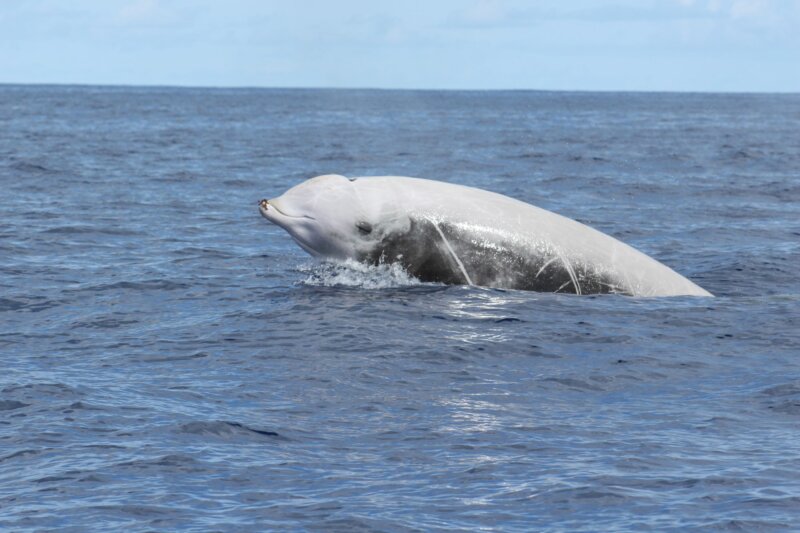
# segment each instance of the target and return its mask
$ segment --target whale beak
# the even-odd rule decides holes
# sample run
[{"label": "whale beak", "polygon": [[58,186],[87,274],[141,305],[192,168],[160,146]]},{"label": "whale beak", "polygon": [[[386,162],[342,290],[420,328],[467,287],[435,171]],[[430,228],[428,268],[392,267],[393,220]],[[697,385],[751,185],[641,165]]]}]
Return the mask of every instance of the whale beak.
[{"label": "whale beak", "polygon": [[266,199],[261,199],[258,203],[259,211],[261,215],[270,220],[272,220],[271,214],[273,214],[272,211],[274,211],[274,207],[270,205],[269,201]]},{"label": "whale beak", "polygon": [[269,200],[263,199],[258,202],[259,210],[262,215],[269,220],[280,225],[285,225],[277,221],[281,220],[296,219],[304,219],[315,220],[314,217],[302,214],[297,214],[287,213],[279,202],[280,198]]}]

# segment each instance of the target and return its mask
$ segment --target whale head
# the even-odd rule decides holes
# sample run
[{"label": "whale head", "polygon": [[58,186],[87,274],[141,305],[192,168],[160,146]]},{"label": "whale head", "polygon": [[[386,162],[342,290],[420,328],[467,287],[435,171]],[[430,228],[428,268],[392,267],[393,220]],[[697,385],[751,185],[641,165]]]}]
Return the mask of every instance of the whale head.
[{"label": "whale head", "polygon": [[360,259],[375,247],[380,232],[375,230],[381,218],[379,213],[387,204],[385,194],[378,197],[372,191],[359,188],[358,180],[352,180],[340,175],[321,175],[296,185],[277,198],[259,201],[259,210],[266,219],[284,229],[306,251],[316,257],[329,257],[341,259]]}]

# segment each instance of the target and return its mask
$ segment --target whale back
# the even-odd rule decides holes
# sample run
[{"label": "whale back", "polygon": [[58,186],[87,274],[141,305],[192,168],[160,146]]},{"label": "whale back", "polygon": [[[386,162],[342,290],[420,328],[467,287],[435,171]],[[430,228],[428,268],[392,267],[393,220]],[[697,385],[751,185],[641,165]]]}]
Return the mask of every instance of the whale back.
[{"label": "whale back", "polygon": [[358,178],[353,183],[367,216],[379,227],[384,220],[390,222],[380,241],[358,258],[372,262],[399,262],[412,274],[424,281],[470,284],[492,287],[581,294],[619,293],[637,296],[711,295],[703,289],[663,264],[622,242],[577,221],[500,194],[465,186],[416,178],[383,176]]}]

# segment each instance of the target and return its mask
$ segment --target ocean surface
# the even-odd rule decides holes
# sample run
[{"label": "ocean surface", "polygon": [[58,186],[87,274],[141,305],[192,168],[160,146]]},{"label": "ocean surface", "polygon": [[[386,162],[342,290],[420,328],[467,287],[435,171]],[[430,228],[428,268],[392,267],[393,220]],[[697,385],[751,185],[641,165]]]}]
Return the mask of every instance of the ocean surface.
[{"label": "ocean surface", "polygon": [[[800,526],[800,95],[775,95],[130,88],[5,85],[0,94],[0,531],[602,531],[659,530],[786,531]],[[716,298],[644,298],[561,295],[420,283],[396,269],[314,263],[283,231],[260,217],[256,202],[322,173],[417,176],[490,189],[579,220],[641,249],[716,294]]]}]

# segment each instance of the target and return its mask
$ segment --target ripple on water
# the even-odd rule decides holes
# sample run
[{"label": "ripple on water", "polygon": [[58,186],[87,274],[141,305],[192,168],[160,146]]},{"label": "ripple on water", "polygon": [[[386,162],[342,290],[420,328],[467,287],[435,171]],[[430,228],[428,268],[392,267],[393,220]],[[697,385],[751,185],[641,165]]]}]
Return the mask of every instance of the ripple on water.
[{"label": "ripple on water", "polygon": [[277,432],[269,430],[252,428],[238,422],[224,421],[196,421],[183,424],[180,427],[180,431],[187,434],[205,436],[212,436],[227,439],[234,439],[238,437],[274,437],[283,440],[288,440]]}]

